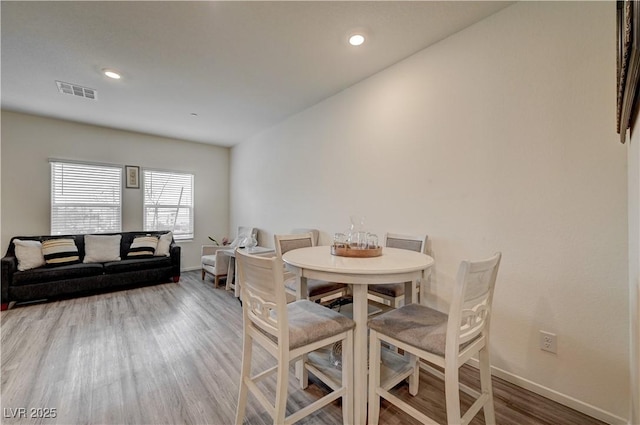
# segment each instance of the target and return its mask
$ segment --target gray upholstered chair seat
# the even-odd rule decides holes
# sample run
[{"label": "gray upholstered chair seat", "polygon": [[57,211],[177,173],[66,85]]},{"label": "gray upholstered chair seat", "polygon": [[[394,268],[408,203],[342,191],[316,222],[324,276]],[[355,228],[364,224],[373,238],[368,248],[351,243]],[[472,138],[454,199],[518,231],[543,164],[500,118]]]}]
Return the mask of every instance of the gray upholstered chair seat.
[{"label": "gray upholstered chair seat", "polygon": [[390,297],[396,297],[403,296],[405,292],[405,287],[404,283],[400,283],[396,284],[388,284],[368,285],[368,292],[374,294],[379,294],[386,295]]},{"label": "gray upholstered chair seat", "polygon": [[444,350],[448,315],[446,314],[418,304],[409,304],[393,310],[369,320],[368,326],[382,334],[391,336],[398,340],[432,353],[444,354]]},{"label": "gray upholstered chair seat", "polygon": [[213,255],[204,255],[201,257],[201,261],[203,265],[215,266],[216,262],[216,256],[215,254]]},{"label": "gray upholstered chair seat", "polygon": [[[318,296],[343,289],[347,286],[341,283],[323,281],[319,280],[312,279],[308,279],[307,282],[308,293],[308,297],[312,298]],[[286,280],[285,285],[286,290],[292,293],[296,292],[297,285],[296,278],[294,277]]]},{"label": "gray upholstered chair seat", "polygon": [[[409,304],[373,318],[368,321],[368,326],[381,334],[387,335],[425,351],[444,356],[448,315],[425,306],[417,304]],[[470,341],[460,347],[462,348],[474,341]]]},{"label": "gray upholstered chair seat", "polygon": [[331,337],[352,329],[355,327],[355,322],[347,317],[333,310],[310,301],[306,300],[299,300],[292,303],[287,304],[287,308],[289,331],[289,344],[291,350],[323,339]]}]

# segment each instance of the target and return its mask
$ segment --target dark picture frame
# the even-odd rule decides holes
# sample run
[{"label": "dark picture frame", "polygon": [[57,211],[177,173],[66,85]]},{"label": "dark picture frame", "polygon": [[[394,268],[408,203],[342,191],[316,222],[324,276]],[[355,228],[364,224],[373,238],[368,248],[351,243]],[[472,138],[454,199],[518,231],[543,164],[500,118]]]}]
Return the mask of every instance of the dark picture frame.
[{"label": "dark picture frame", "polygon": [[627,129],[633,126],[638,106],[637,92],[640,75],[640,5],[632,0],[617,0],[617,42],[618,46],[617,57],[617,131],[620,135],[620,142],[625,143]]},{"label": "dark picture frame", "polygon": [[125,168],[125,188],[138,189],[140,188],[140,183],[139,166],[131,166],[127,165]]}]

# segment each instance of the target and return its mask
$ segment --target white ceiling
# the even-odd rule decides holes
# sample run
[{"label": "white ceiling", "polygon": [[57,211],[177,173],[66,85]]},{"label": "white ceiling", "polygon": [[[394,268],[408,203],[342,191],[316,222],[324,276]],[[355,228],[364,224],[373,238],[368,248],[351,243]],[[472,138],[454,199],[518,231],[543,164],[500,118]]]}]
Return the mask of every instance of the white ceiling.
[{"label": "white ceiling", "polygon": [[[231,146],[342,90],[511,4],[503,1],[486,2],[480,1],[341,2],[337,1],[296,2],[212,2],[121,2],[99,1],[77,2],[3,2],[1,6],[1,102],[5,109],[193,141]],[[76,84],[98,90],[97,101],[58,93],[55,80]],[[354,48],[345,41],[353,30],[363,30],[368,38],[364,45]],[[124,75],[120,81],[110,80],[101,74],[102,68],[115,68]]]}]

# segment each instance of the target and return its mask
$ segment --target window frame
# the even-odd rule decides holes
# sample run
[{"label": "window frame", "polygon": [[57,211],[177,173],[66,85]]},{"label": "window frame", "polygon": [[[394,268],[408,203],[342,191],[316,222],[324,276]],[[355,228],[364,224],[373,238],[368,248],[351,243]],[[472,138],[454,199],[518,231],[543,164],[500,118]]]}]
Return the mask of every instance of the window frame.
[{"label": "window frame", "polygon": [[[143,227],[144,231],[172,231],[174,240],[179,241],[189,241],[195,239],[195,173],[178,170],[171,170],[147,167],[141,168],[141,186],[143,190]],[[147,182],[149,177],[148,173],[169,174],[190,177],[191,192],[190,197],[191,201],[191,205],[169,204],[158,204],[158,201],[154,205],[147,203]],[[148,209],[175,209],[178,211],[177,216],[181,209],[187,209],[190,228],[190,233],[176,233],[175,228],[171,229],[164,227],[150,226],[147,220],[147,213]]]},{"label": "window frame", "polygon": [[[50,235],[83,234],[118,233],[122,231],[123,192],[122,188],[123,182],[123,169],[121,165],[83,161],[79,161],[49,158],[50,170],[50,206],[49,211],[50,217]],[[106,169],[110,169],[111,172],[117,171],[117,177],[118,181],[111,185],[113,189],[117,188],[118,193],[117,204],[105,202],[101,203],[91,202],[60,202],[58,192],[64,193],[64,184],[63,182],[60,189],[55,175],[61,171],[56,169],[57,165],[73,167],[95,167],[93,171],[97,176],[104,175],[104,172],[98,172],[97,168]],[[54,210],[66,207],[82,208],[86,207],[107,208],[115,210],[117,212],[112,216],[117,219],[117,227],[101,230],[96,227],[79,229],[65,228],[61,226],[67,220],[59,219],[64,214],[54,213]],[[95,194],[94,190],[88,190],[82,195],[88,195]],[[62,181],[64,181],[64,175],[61,175]],[[94,181],[99,184],[100,179]]]}]

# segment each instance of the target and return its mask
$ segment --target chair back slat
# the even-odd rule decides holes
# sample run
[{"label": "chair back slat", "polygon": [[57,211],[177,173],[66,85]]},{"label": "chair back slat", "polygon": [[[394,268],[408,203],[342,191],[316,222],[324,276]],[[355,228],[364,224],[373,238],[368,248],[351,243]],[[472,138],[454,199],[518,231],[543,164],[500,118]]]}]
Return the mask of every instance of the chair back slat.
[{"label": "chair back slat", "polygon": [[297,229],[292,229],[291,234],[300,234],[311,233],[313,237],[313,242],[314,246],[318,245],[319,237],[319,231],[318,229],[306,228],[295,228]]},{"label": "chair back slat", "polygon": [[466,309],[462,310],[460,325],[459,343],[463,344],[473,339],[482,332],[485,325],[487,317],[489,313],[489,309],[486,304],[478,304],[472,309]]},{"label": "chair back slat", "polygon": [[314,237],[312,233],[303,233],[299,234],[274,235],[274,239],[276,250],[277,257],[281,258],[283,254],[294,249],[316,246],[315,245]]},{"label": "chair back slat", "polygon": [[278,333],[277,305],[266,301],[255,294],[250,294],[247,298],[243,300],[243,304],[246,303],[248,308],[248,315],[251,321],[258,325],[261,328],[274,335]]},{"label": "chair back slat", "polygon": [[390,233],[385,234],[385,246],[387,247],[403,249],[417,252],[426,253],[426,243],[428,236],[426,235],[405,235]]},{"label": "chair back slat", "polygon": [[247,254],[237,249],[236,256],[243,308],[248,319],[258,327],[274,335],[279,336],[281,328],[279,322],[286,323],[286,298],[283,283],[283,270],[277,258],[273,257],[263,257]]},{"label": "chair back slat", "polygon": [[[449,334],[456,336],[457,342],[452,341],[454,346],[471,341],[484,332],[487,333],[491,314],[491,308],[493,295],[501,254],[497,253],[489,259],[475,262],[463,261],[459,270],[449,316],[450,320],[449,326],[454,326],[458,327],[457,331]],[[449,346],[449,339],[446,344]]]}]

